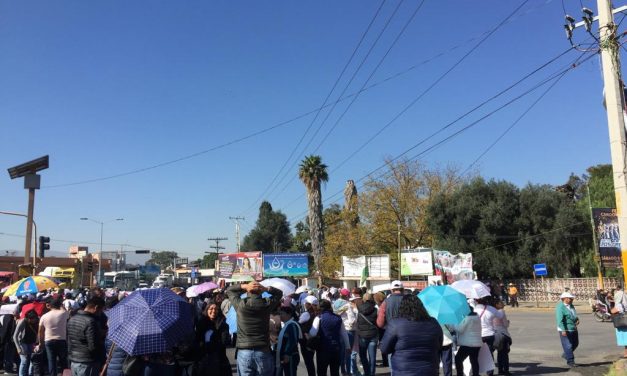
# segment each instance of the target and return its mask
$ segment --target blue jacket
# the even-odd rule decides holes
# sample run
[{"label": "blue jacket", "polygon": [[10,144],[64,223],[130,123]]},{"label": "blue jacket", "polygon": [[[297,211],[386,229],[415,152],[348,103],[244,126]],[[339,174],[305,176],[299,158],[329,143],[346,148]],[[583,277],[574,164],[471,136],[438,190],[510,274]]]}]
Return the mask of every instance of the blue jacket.
[{"label": "blue jacket", "polygon": [[414,321],[403,318],[397,318],[389,321],[381,343],[381,353],[392,353],[392,368],[394,376],[413,376],[417,375],[426,376],[437,376],[439,373],[439,365],[440,359],[439,354],[443,339],[443,333],[441,328],[437,321],[433,318],[423,321]]},{"label": "blue jacket", "polygon": [[[111,359],[108,366],[106,376],[123,376],[122,368],[125,358],[126,360],[127,354],[121,348],[116,346],[114,349]],[[105,342],[106,349],[108,355],[113,342],[107,338]]]}]

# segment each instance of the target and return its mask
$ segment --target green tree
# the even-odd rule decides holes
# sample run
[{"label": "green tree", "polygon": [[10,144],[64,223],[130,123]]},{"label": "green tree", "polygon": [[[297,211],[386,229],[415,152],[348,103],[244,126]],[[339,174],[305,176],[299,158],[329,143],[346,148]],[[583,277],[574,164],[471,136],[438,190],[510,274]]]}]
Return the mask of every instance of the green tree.
[{"label": "green tree", "polygon": [[150,264],[161,266],[162,270],[173,265],[174,259],[178,257],[177,252],[169,251],[153,251],[151,254],[151,258],[145,263]]},{"label": "green tree", "polygon": [[324,235],[322,211],[322,205],[321,184],[328,181],[328,177],[327,166],[321,162],[321,156],[311,155],[304,158],[299,167],[299,177],[305,186],[307,192],[308,214],[312,252],[317,270],[319,271],[321,266],[320,262],[324,251]]},{"label": "green tree", "polygon": [[218,258],[218,254],[214,252],[212,252],[205,254],[202,259],[197,259],[196,263],[199,267],[211,269],[215,267],[215,262]]},{"label": "green tree", "polygon": [[270,203],[265,201],[260,204],[259,215],[255,226],[243,240],[242,248],[251,251],[276,252],[286,251],[292,248],[292,236],[289,223],[285,214],[279,211],[274,211]]},{"label": "green tree", "polygon": [[295,233],[293,239],[293,250],[298,252],[311,253],[311,243],[310,232],[308,224],[306,219],[303,221],[299,221],[295,226]]}]

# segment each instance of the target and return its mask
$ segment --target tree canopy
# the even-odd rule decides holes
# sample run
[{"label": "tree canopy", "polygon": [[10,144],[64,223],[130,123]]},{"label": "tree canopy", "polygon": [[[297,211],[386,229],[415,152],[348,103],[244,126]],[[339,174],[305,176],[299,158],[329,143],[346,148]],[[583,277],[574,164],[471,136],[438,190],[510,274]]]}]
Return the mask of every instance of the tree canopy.
[{"label": "tree canopy", "polygon": [[174,259],[178,257],[177,252],[169,251],[153,251],[151,254],[151,258],[145,264],[150,264],[157,265],[164,269],[173,265]]},{"label": "tree canopy", "polygon": [[259,215],[254,228],[244,238],[242,245],[242,249],[248,251],[279,252],[290,250],[292,246],[293,241],[289,223],[286,216],[280,211],[274,211],[271,204],[266,201],[261,203],[259,210]]}]

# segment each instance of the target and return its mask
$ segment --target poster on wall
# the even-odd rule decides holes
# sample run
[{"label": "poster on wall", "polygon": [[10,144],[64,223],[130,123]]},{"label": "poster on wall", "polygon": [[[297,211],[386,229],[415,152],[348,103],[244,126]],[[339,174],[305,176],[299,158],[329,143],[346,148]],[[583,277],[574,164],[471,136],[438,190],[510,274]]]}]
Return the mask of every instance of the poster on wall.
[{"label": "poster on wall", "polygon": [[219,278],[238,280],[262,280],[262,256],[261,252],[241,252],[243,253],[220,254],[218,258],[218,269],[215,275]]},{"label": "poster on wall", "polygon": [[343,276],[346,277],[361,277],[362,272],[366,265],[366,256],[342,256]]},{"label": "poster on wall", "polygon": [[447,251],[433,250],[436,275],[443,276],[449,284],[459,280],[472,280],[475,276],[472,267],[472,253],[459,253],[454,255]]},{"label": "poster on wall", "polygon": [[618,268],[622,267],[620,243],[620,237],[616,209],[610,208],[593,208],[592,213],[594,221],[595,231],[599,249],[602,265],[611,268]]},{"label": "poster on wall", "polygon": [[283,254],[263,254],[263,274],[264,278],[277,277],[301,277],[309,275],[308,264],[308,255],[304,253],[287,253]]},{"label": "poster on wall", "polygon": [[372,256],[366,256],[368,268],[368,277],[386,278],[390,278],[390,270],[389,255],[374,255]]},{"label": "poster on wall", "polygon": [[433,271],[432,248],[419,248],[417,249],[408,249],[401,251],[401,276],[424,275],[428,276],[433,275]]}]

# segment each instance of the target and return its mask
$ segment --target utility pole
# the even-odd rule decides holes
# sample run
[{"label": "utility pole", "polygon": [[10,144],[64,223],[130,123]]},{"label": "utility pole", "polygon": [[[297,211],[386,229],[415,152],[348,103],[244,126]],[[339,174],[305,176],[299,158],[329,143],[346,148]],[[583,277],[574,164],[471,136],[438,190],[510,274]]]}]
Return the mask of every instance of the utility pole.
[{"label": "utility pole", "polygon": [[241,216],[236,216],[234,217],[230,217],[228,218],[234,221],[235,221],[236,237],[236,245],[237,251],[239,254],[240,250],[240,226],[239,221],[241,220],[245,220],[245,217]]},{"label": "utility pole", "polygon": [[401,244],[401,225],[400,220],[397,224],[398,246],[398,263],[399,261],[398,268],[398,279],[401,280],[402,278],[402,273]]},{"label": "utility pole", "polygon": [[627,178],[625,148],[626,135],[625,130],[623,88],[621,84],[620,53],[620,45],[617,39],[617,26],[614,22],[612,9],[610,0],[597,0],[599,19],[600,44],[606,108],[607,112],[611,154],[613,170],[613,177],[617,208],[617,214],[619,226],[619,232],[624,237],[621,241],[621,251],[623,270],[627,267]]},{"label": "utility pole", "polygon": [[210,246],[210,248],[215,249],[216,254],[220,255],[219,254],[221,249],[222,250],[226,248],[224,246],[220,246],[220,241],[224,241],[229,239],[226,237],[214,237],[212,238],[208,238],[207,240],[211,241],[215,241],[216,245],[214,246]]},{"label": "utility pole", "polygon": [[[602,263],[600,253],[598,240],[596,236],[596,227],[594,222],[589,185],[590,184],[586,184],[587,193],[588,197],[588,202],[590,215],[592,232],[593,238],[593,244],[595,252],[595,256],[594,257],[597,262],[598,276],[598,285],[600,289],[604,289],[603,274]],[[534,275],[535,278],[535,272]]]}]

